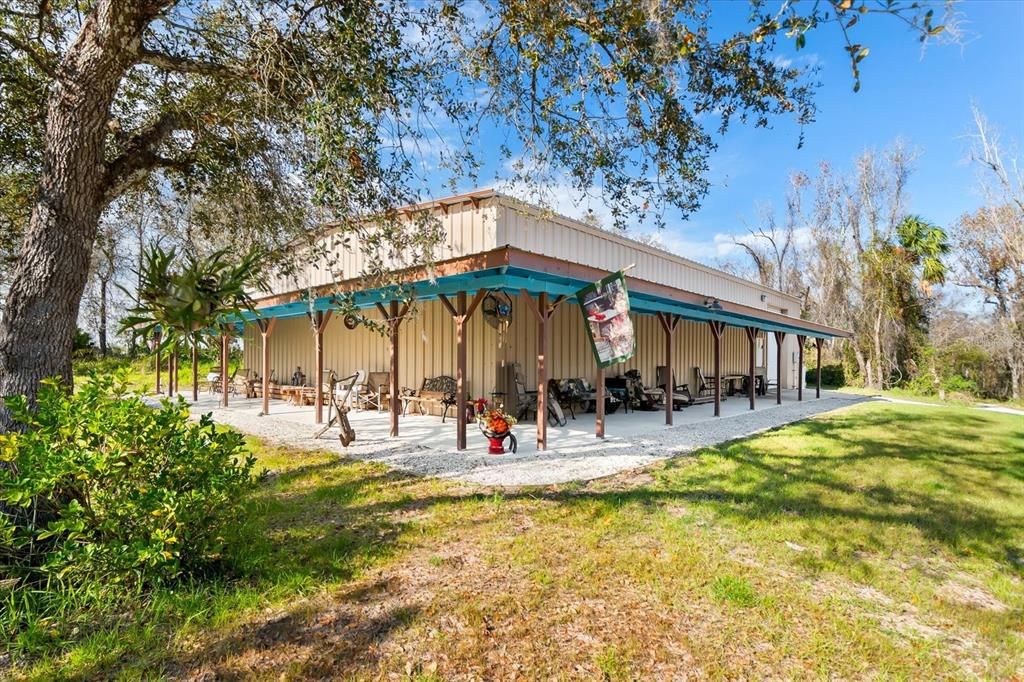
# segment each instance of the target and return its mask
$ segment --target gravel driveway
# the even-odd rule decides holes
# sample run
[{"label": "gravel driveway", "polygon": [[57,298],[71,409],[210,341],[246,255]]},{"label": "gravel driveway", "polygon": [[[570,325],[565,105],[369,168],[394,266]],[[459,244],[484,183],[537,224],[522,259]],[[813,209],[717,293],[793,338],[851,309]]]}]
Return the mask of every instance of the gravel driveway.
[{"label": "gravel driveway", "polygon": [[[862,396],[828,392],[817,400],[783,402],[782,406],[739,412],[719,418],[712,417],[671,427],[646,428],[642,433],[599,440],[588,434],[585,438],[578,432],[551,450],[539,452],[529,447],[517,454],[489,455],[480,447],[472,447],[466,451],[424,446],[414,433],[399,441],[367,434],[346,449],[341,446],[333,431],[318,440],[311,437],[311,424],[277,416],[261,417],[254,405],[219,408],[206,399],[191,407],[194,414],[212,412],[215,420],[271,442],[300,449],[331,451],[356,459],[378,462],[402,471],[492,486],[544,485],[599,478],[642,466],[699,448],[746,436],[870,399]],[[532,424],[519,426],[521,439],[531,437]],[[632,419],[658,419],[651,413],[641,413]],[[357,432],[368,433],[356,423]]]}]

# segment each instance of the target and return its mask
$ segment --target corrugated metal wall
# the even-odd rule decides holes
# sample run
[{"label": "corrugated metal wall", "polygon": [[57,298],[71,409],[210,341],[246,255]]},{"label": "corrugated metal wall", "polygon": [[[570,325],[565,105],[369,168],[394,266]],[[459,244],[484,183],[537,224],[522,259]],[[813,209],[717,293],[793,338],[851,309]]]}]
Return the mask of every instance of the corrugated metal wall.
[{"label": "corrugated metal wall", "polygon": [[[532,207],[503,198],[498,210],[498,242],[571,262],[614,271],[631,264],[637,265],[628,275],[641,279],[762,309],[784,309],[789,314],[799,313],[799,300],[666,252],[643,245],[614,233],[596,228],[556,215],[548,215]],[[760,300],[763,293],[766,301]]]},{"label": "corrugated metal wall", "polygon": [[[630,276],[766,310],[784,310],[788,315],[799,312],[799,300],[675,255],[643,245],[615,234],[502,197],[482,200],[477,208],[470,202],[450,205],[447,215],[434,208],[434,214],[441,222],[445,235],[434,254],[437,261],[486,251],[506,245],[548,256],[612,271],[633,263],[637,265]],[[357,243],[345,245],[338,235],[324,238],[332,255],[319,258],[295,276],[273,278],[269,292],[277,294],[328,284],[332,281],[357,277],[363,272],[365,262]],[[392,264],[397,268],[413,265],[399,257]]]},{"label": "corrugated metal wall", "polygon": [[[400,326],[400,386],[419,388],[424,378],[442,375],[454,375],[455,365],[454,325],[450,316],[438,301],[420,302],[414,316]],[[326,369],[333,369],[342,377],[361,369],[369,372],[388,371],[390,367],[388,338],[365,326],[352,330],[346,329],[340,317],[332,317],[324,333],[324,363]],[[277,378],[287,384],[298,365],[311,381],[316,363],[312,328],[305,317],[283,319],[279,321],[271,337],[271,367],[276,369]],[[481,389],[492,391],[494,370],[497,360],[496,333],[478,313],[467,325],[469,388],[475,394]],[[261,337],[253,325],[247,325],[245,339],[245,362],[248,367],[255,368],[262,374],[262,358]],[[481,377],[493,377],[481,387]]]},{"label": "corrugated metal wall", "polygon": [[[478,208],[468,203],[450,205],[447,215],[439,209],[433,209],[434,216],[439,219],[445,234],[444,238],[435,250],[434,260],[438,261],[475,253],[485,252],[496,248],[496,205],[484,203]],[[270,281],[268,293],[276,294],[302,290],[360,276],[364,273],[366,262],[363,254],[358,247],[358,241],[346,244],[340,235],[329,235],[320,240],[314,252],[319,253],[322,247],[328,255],[321,256],[295,275],[273,277]],[[390,264],[395,269],[410,267],[417,264],[397,255]]]},{"label": "corrugated metal wall", "polygon": [[[596,367],[580,311],[574,302],[560,305],[550,321],[549,347],[551,378],[581,377],[594,378]],[[682,320],[674,336],[674,363],[677,383],[695,383],[695,367],[701,366],[706,374],[713,374],[713,343],[710,330],[706,323]],[[638,369],[646,385],[655,385],[656,367],[665,363],[665,336],[659,321],[654,316],[633,314],[636,335],[636,354],[630,361],[606,370],[606,376],[616,376],[632,369]],[[521,363],[531,384],[536,381],[537,322],[520,297],[517,301],[517,318],[509,330],[510,342],[508,357]],[[745,372],[748,364],[748,345],[744,330],[729,328],[723,338],[722,370],[724,374]]]},{"label": "corrugated metal wall", "polygon": [[[520,362],[531,386],[536,380],[537,321],[520,296],[514,298],[513,320],[499,347],[498,331],[486,322],[479,309],[468,325],[468,388],[474,396],[488,396],[495,388],[499,362]],[[416,316],[402,325],[400,335],[400,385],[418,389],[425,377],[455,374],[454,327],[450,316],[438,301],[420,302]],[[387,371],[389,367],[388,340],[363,326],[349,331],[336,316],[328,324],[324,337],[324,365],[343,376],[358,370]],[[593,380],[596,368],[577,304],[564,302],[553,315],[550,328],[550,378],[585,377]],[[271,337],[271,363],[278,379],[287,384],[297,365],[311,378],[316,364],[312,330],[306,318],[280,319]],[[707,375],[713,374],[713,344],[708,324],[683,320],[676,329],[674,359],[677,382],[695,384],[694,367],[701,366]],[[656,317],[634,314],[638,352],[632,360],[605,372],[609,377],[637,368],[648,385],[654,386],[657,366],[664,364],[664,333]],[[727,328],[723,341],[722,370],[727,374],[747,372],[748,345],[743,329]],[[245,336],[245,365],[262,373],[262,352],[260,334],[249,324]]]}]

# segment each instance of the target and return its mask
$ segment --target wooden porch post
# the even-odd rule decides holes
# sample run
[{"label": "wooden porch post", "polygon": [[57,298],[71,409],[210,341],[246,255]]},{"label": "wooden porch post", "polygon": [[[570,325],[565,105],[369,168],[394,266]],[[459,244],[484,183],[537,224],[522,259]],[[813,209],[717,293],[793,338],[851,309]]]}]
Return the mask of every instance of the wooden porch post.
[{"label": "wooden porch post", "polygon": [[458,292],[456,301],[454,305],[446,295],[440,294],[439,299],[451,315],[455,325],[456,347],[456,377],[457,391],[456,398],[457,450],[466,450],[467,433],[466,406],[466,368],[467,362],[466,339],[466,323],[471,317],[487,293],[487,289],[480,289],[476,293],[471,303],[467,304],[467,293],[463,291]]},{"label": "wooden porch post", "polygon": [[277,318],[257,319],[256,323],[259,329],[262,339],[262,414],[265,415],[269,413],[269,387],[271,371],[270,364],[269,339],[276,324]]},{"label": "wooden porch post", "polygon": [[399,369],[399,327],[402,319],[398,315],[398,300],[391,300],[389,306],[389,353],[390,367],[389,406],[390,436],[394,438],[399,435],[399,383],[398,379]]},{"label": "wooden porch post", "polygon": [[377,308],[389,327],[389,344],[390,374],[389,399],[390,436],[396,438],[399,434],[399,419],[400,411],[399,388],[399,328],[409,309],[412,301],[407,301],[399,312],[398,300],[391,300],[387,309],[382,303],[376,303]]},{"label": "wooden porch post", "polygon": [[774,335],[776,340],[777,352],[777,404],[781,405],[782,403],[781,392],[782,366],[782,347],[786,334],[785,332],[778,331],[774,331]]},{"label": "wooden porch post", "polygon": [[824,339],[819,337],[815,339],[816,349],[816,364],[817,368],[816,379],[816,398],[820,399],[821,385],[821,351]]},{"label": "wooden porch post", "polygon": [[316,364],[315,375],[313,384],[314,388],[315,423],[320,425],[323,421],[323,408],[322,379],[324,370],[323,353],[323,337],[324,331],[332,315],[332,310],[316,311],[310,318],[313,324],[316,356]]},{"label": "wooden porch post", "polygon": [[595,407],[596,414],[595,429],[595,437],[603,439],[605,436],[605,380],[604,369],[599,366],[596,373],[596,399],[597,403]]},{"label": "wooden porch post", "polygon": [[220,374],[222,398],[221,403],[224,408],[229,406],[228,392],[229,384],[228,370],[229,362],[229,336],[225,331],[221,336],[220,363]]},{"label": "wooden porch post", "polygon": [[749,344],[749,369],[748,376],[749,410],[755,410],[756,388],[756,379],[755,375],[756,363],[756,341],[758,333],[758,328],[748,326],[745,329]]},{"label": "wooden porch post", "polygon": [[155,369],[156,375],[155,394],[160,395],[162,391],[161,382],[161,349],[160,351],[161,336],[160,331],[154,332],[155,356]]},{"label": "wooden porch post", "polygon": [[541,292],[538,297],[537,305],[538,315],[537,350],[537,367],[536,371],[537,391],[536,424],[538,450],[546,450],[547,412],[547,343],[548,339],[547,328],[548,315],[544,313],[548,306],[548,296],[546,292]]},{"label": "wooden porch post", "polygon": [[798,347],[798,401],[803,401],[803,395],[804,371],[803,365],[804,345],[806,339],[806,335],[797,335]]},{"label": "wooden porch post", "polygon": [[721,346],[722,336],[725,326],[724,322],[713,320],[708,321],[713,336],[714,354],[715,392],[714,399],[714,416],[719,417],[721,414]]},{"label": "wooden porch post", "polygon": [[559,304],[566,298],[562,294],[549,304],[547,292],[541,292],[535,303],[526,288],[521,291],[538,321],[537,348],[537,417],[536,421],[537,435],[537,450],[546,450],[547,398],[547,369],[548,365],[547,348],[548,335],[547,330],[547,323]]},{"label": "wooden porch post", "polygon": [[671,313],[667,314],[659,311],[657,317],[665,333],[665,371],[666,377],[665,382],[666,413],[665,417],[666,425],[673,425],[674,400],[673,345],[674,331],[681,317],[677,314]]}]

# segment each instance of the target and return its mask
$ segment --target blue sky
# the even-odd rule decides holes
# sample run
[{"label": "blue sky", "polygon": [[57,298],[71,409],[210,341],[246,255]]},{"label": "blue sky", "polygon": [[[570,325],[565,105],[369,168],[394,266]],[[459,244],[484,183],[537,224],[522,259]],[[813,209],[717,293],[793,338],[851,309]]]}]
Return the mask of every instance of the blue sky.
[{"label": "blue sky", "polygon": [[[817,121],[804,129],[804,146],[798,149],[800,129],[792,120],[777,119],[768,130],[734,123],[710,160],[712,188],[701,209],[685,221],[669,215],[669,225],[661,236],[666,247],[685,256],[712,263],[731,257],[727,247],[732,235],[745,233],[745,223],[753,223],[760,205],[783,206],[788,176],[797,169],[812,173],[823,159],[842,169],[849,168],[855,156],[869,148],[882,149],[900,137],[919,154],[909,186],[909,210],[945,226],[980,202],[974,189],[976,170],[967,162],[972,102],[976,103],[999,130],[1004,143],[1024,141],[1024,0],[966,0],[957,7],[965,34],[962,45],[930,44],[925,52],[904,24],[887,17],[874,17],[858,26],[854,39],[870,48],[870,54],[862,63],[862,90],[852,92],[853,81],[841,36],[835,26],[824,27],[810,36],[806,48],[798,53],[780,53],[780,58],[797,58],[797,64],[813,61],[820,66]],[[712,27],[734,30],[743,24],[750,9],[746,2],[716,2],[712,7]],[[581,217],[588,205],[574,205],[571,195],[557,193],[550,202],[558,211]],[[590,203],[589,207],[601,214],[601,207]]]}]

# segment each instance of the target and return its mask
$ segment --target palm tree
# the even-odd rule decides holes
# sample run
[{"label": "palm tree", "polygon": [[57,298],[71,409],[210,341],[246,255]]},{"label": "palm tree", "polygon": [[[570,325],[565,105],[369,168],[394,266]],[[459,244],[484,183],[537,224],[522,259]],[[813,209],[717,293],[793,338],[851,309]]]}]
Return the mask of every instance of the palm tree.
[{"label": "palm tree", "polygon": [[249,288],[263,283],[260,271],[261,252],[253,250],[235,262],[231,259],[228,250],[222,249],[204,257],[188,256],[178,279],[175,294],[182,312],[182,320],[192,351],[193,401],[198,400],[198,346],[204,334],[212,334],[217,326],[240,318],[242,311],[254,310],[254,302],[249,293]]},{"label": "palm tree", "polygon": [[185,341],[192,349],[193,401],[198,401],[198,348],[203,336],[220,325],[240,318],[242,311],[254,310],[254,303],[249,293],[249,287],[259,287],[263,282],[260,266],[262,254],[254,249],[238,260],[232,260],[226,248],[201,257],[190,253],[184,257],[181,269],[176,271],[170,269],[177,256],[176,249],[165,251],[154,245],[147,252],[140,278],[139,303],[122,322],[122,326],[144,334],[160,329],[164,331],[164,343]]},{"label": "palm tree", "polygon": [[168,390],[170,396],[176,387],[176,360],[184,329],[180,317],[179,307],[172,294],[176,273],[171,269],[178,257],[175,249],[165,250],[153,244],[144,252],[138,278],[137,303],[121,321],[121,332],[130,332],[136,337],[153,338],[156,343],[154,352],[159,353],[168,348]]},{"label": "palm tree", "polygon": [[927,221],[916,215],[907,215],[897,226],[897,238],[907,261],[912,265],[921,267],[921,282],[925,290],[932,285],[944,283],[948,269],[942,258],[951,251],[947,235],[944,229]]}]

